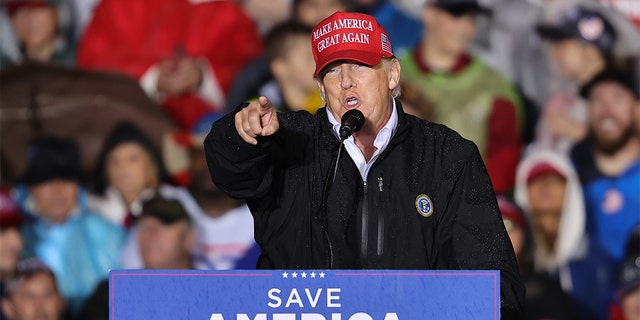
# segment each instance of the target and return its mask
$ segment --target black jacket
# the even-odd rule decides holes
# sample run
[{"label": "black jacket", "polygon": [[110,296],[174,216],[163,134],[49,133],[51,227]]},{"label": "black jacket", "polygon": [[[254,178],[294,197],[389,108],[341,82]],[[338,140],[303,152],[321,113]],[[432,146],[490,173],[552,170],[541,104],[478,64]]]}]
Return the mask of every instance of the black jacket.
[{"label": "black jacket", "polygon": [[[255,239],[262,249],[257,268],[270,269],[312,269],[332,267],[338,269],[501,269],[501,294],[503,319],[522,309],[524,293],[511,243],[505,230],[490,181],[476,146],[448,128],[404,114],[397,100],[398,126],[389,144],[374,163],[365,182],[346,151],[341,152],[336,177],[328,195],[326,221],[322,215],[323,191],[330,167],[339,145],[324,108],[312,116],[308,112],[278,113],[280,129],[275,135],[261,139],[256,146],[245,143],[234,128],[234,111],[216,122],[204,143],[210,172],[215,185],[233,197],[246,199],[255,220]],[[424,215],[418,211],[419,198],[425,206]],[[323,224],[328,225],[328,240],[323,231]]]}]

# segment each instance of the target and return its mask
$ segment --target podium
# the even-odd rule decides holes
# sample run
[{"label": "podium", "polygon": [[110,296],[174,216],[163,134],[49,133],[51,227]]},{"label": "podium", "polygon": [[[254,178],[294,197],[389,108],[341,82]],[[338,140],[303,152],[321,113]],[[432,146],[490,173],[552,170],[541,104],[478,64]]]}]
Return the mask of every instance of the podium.
[{"label": "podium", "polygon": [[401,270],[245,270],[223,271],[185,270],[111,270],[109,277],[109,296],[110,320],[133,319],[256,320],[412,320],[435,319],[500,319],[499,271],[489,270],[462,271],[456,270],[437,271]]}]

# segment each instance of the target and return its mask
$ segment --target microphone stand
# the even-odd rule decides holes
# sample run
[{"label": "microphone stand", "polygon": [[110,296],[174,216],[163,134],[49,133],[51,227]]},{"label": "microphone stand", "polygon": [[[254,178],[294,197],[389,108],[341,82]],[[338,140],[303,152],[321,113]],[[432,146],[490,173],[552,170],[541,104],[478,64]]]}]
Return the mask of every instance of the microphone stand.
[{"label": "microphone stand", "polygon": [[321,210],[321,220],[322,224],[323,238],[325,245],[325,266],[328,270],[333,268],[333,248],[329,238],[328,227],[328,197],[337,172],[337,166],[344,144],[345,139],[341,139],[338,149],[337,156],[333,158],[325,180],[322,199]]},{"label": "microphone stand", "polygon": [[337,165],[341,155],[341,152],[344,146],[344,141],[355,132],[356,132],[363,126],[365,119],[361,111],[354,109],[346,112],[341,119],[342,125],[339,131],[339,136],[340,142],[337,154],[335,158],[333,158],[324,184],[321,207],[321,219],[323,235],[323,239],[325,244],[325,267],[332,270],[334,261],[333,248],[330,240],[328,226],[328,202],[329,194],[337,173]]}]

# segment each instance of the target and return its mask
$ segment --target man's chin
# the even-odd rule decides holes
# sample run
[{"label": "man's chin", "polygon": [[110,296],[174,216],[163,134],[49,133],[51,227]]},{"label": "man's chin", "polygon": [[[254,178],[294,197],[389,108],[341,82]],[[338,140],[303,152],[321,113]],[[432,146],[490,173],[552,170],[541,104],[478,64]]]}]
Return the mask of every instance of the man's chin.
[{"label": "man's chin", "polygon": [[612,155],[617,153],[624,148],[631,139],[637,139],[636,135],[635,130],[627,130],[613,137],[601,135],[594,135],[593,140],[595,142],[595,146],[597,150],[607,155]]}]

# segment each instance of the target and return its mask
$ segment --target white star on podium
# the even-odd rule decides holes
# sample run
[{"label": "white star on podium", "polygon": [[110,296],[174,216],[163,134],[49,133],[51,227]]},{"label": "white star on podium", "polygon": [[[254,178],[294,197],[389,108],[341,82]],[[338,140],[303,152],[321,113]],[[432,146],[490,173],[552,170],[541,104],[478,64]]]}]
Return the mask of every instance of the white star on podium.
[{"label": "white star on podium", "polygon": [[292,278],[297,278],[298,273],[297,272],[293,272],[292,274]]},{"label": "white star on podium", "polygon": [[311,272],[310,274],[311,278],[315,278],[316,277],[316,273],[315,272]]},{"label": "white star on podium", "polygon": [[322,272],[318,275],[320,275],[320,278],[325,278],[325,274],[326,273]]},{"label": "white star on podium", "polygon": [[288,278],[288,273],[287,272],[283,272],[282,275],[283,278]]},{"label": "white star on podium", "polygon": [[301,273],[302,278],[306,278],[307,277],[307,273],[306,272],[302,272],[304,273]]}]

